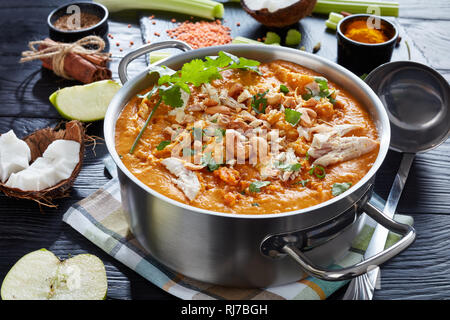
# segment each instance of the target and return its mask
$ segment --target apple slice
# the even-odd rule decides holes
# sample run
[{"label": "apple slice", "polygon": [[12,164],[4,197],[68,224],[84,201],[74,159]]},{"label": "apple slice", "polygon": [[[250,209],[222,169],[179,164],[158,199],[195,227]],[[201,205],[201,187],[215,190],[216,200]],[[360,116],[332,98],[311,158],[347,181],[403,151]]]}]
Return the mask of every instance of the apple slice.
[{"label": "apple slice", "polygon": [[45,249],[41,249],[30,253],[21,258],[11,269],[6,276],[2,284],[1,291],[1,299],[6,300],[99,300],[105,299],[107,290],[107,279],[104,265],[98,257],[90,254],[81,254],[63,261],[59,260],[53,253]]},{"label": "apple slice", "polygon": [[84,122],[103,120],[110,102],[114,96],[121,87],[121,85],[112,80],[103,80],[84,85],[78,85],[57,90],[49,98],[50,101],[61,115],[65,118],[71,120],[78,120]]}]

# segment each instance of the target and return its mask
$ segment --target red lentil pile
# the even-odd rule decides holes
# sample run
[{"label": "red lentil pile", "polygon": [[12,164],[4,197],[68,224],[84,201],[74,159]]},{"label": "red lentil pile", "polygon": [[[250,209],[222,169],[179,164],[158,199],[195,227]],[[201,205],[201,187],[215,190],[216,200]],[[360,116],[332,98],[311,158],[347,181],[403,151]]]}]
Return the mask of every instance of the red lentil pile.
[{"label": "red lentil pile", "polygon": [[222,25],[220,19],[213,22],[202,21],[193,23],[193,22],[186,21],[182,23],[177,27],[166,31],[168,35],[172,38],[186,42],[195,49],[204,47],[227,44],[232,41],[230,34],[230,28]]}]

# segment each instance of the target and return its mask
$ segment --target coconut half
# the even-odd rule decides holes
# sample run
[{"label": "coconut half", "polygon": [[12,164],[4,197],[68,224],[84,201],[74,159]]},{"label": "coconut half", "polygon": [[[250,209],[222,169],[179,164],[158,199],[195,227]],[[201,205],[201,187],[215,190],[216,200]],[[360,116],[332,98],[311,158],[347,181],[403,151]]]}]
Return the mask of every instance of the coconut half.
[{"label": "coconut half", "polygon": [[317,0],[241,0],[241,4],[244,10],[256,20],[264,25],[271,27],[283,27],[291,25],[298,22],[301,19],[311,14],[316,4]]},{"label": "coconut half", "polygon": [[[47,128],[39,130],[27,136],[23,140],[29,147],[31,155],[31,165],[24,170],[30,170],[32,174],[38,174],[47,173],[47,179],[41,178],[38,187],[30,174],[13,173],[6,183],[0,182],[0,189],[6,195],[13,198],[34,200],[40,204],[47,206],[54,206],[52,200],[67,196],[69,189],[73,184],[81,169],[84,156],[85,142],[85,130],[80,121],[71,121],[65,124],[65,129],[59,129]],[[20,189],[16,186],[20,186],[24,189],[39,189],[36,191],[28,191]],[[58,142],[58,140],[67,140],[73,142],[73,147],[70,142],[64,143]],[[64,154],[56,157],[56,152]],[[75,143],[80,146],[75,149]],[[76,149],[76,154],[72,151]],[[48,148],[51,144],[52,148]]]}]

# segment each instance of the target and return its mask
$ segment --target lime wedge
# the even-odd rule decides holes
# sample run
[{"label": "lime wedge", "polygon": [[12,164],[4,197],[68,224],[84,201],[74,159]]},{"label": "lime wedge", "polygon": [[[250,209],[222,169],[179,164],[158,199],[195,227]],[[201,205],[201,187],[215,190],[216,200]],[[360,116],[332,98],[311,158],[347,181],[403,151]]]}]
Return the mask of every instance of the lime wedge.
[{"label": "lime wedge", "polygon": [[109,104],[113,97],[121,87],[118,83],[112,80],[104,80],[84,85],[78,85],[61,89],[53,93],[49,98],[50,101],[61,115],[65,118],[71,120],[77,120],[85,122],[100,120],[104,119],[105,114]]},{"label": "lime wedge", "polygon": [[81,254],[63,261],[59,260],[53,253],[45,249],[41,249],[30,253],[22,257],[11,269],[6,276],[2,284],[1,291],[1,298],[4,300],[101,300],[105,299],[107,290],[107,279],[104,265],[98,257],[90,254]]}]

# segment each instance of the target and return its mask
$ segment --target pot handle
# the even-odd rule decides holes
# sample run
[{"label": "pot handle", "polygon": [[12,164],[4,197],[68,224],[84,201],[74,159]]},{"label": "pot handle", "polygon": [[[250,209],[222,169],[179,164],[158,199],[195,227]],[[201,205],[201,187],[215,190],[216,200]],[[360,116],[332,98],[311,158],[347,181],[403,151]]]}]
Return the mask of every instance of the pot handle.
[{"label": "pot handle", "polygon": [[190,46],[184,42],[175,40],[169,40],[171,41],[166,41],[150,44],[143,45],[143,46],[126,54],[121,60],[118,67],[118,72],[120,80],[123,84],[128,81],[128,77],[127,70],[128,64],[141,55],[162,49],[173,48],[179,49],[185,52],[193,49]]},{"label": "pot handle", "polygon": [[403,235],[402,239],[390,247],[375,255],[352,266],[334,270],[323,268],[316,265],[300,250],[296,247],[294,243],[289,243],[289,237],[281,250],[294,259],[306,272],[312,276],[323,280],[332,281],[338,281],[347,280],[361,275],[392,258],[408,247],[414,241],[416,236],[416,232],[414,228],[408,225],[396,222],[388,217],[380,210],[367,201],[363,208],[366,214],[391,231]]}]

